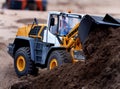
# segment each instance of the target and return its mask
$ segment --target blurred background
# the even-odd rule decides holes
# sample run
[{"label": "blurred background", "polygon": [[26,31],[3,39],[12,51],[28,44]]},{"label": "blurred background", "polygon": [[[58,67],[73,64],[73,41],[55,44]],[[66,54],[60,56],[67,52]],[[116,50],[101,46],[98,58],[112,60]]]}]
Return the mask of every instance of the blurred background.
[{"label": "blurred background", "polygon": [[115,17],[120,18],[120,0],[34,0],[0,0],[0,89],[8,89],[9,86],[19,80],[16,76],[13,66],[13,59],[8,55],[7,51],[7,47],[9,43],[13,42],[14,39],[16,35],[18,28],[28,24],[32,24],[34,18],[37,18],[39,23],[47,23],[47,19],[48,11],[59,11],[66,12],[69,10],[70,10],[74,13],[85,14],[100,15],[104,16],[107,13]]},{"label": "blurred background", "polygon": [[0,0],[0,7],[4,9],[9,8],[14,9],[29,10],[45,11],[47,10],[48,11],[54,10],[61,11],[66,11],[70,10],[74,12],[83,13],[90,13],[94,14],[97,13],[95,14],[99,13],[102,14],[106,13],[115,14],[120,14],[120,9],[119,11],[120,5],[120,0],[114,0],[116,1],[112,0]]}]

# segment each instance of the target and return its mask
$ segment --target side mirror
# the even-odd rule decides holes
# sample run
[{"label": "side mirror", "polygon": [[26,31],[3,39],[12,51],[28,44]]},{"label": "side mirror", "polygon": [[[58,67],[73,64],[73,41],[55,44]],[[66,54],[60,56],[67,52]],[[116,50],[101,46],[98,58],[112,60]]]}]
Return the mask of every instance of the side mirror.
[{"label": "side mirror", "polygon": [[55,24],[55,20],[56,19],[52,18],[50,20],[50,26],[54,26]]}]

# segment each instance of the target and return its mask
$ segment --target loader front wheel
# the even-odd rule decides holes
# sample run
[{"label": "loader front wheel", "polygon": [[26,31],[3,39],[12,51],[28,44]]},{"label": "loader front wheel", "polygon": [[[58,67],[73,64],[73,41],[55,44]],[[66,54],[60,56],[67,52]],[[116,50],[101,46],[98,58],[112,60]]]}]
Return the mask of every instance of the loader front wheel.
[{"label": "loader front wheel", "polygon": [[50,56],[48,60],[48,65],[47,66],[48,70],[52,70],[54,68],[58,66],[60,66],[65,63],[72,63],[72,58],[69,53],[64,50],[55,50],[57,51],[53,51]]},{"label": "loader front wheel", "polygon": [[18,49],[15,54],[14,65],[15,71],[19,78],[20,77],[28,74],[32,74],[37,72],[33,72],[37,70],[35,70],[35,65],[33,65],[33,63],[31,59],[30,58],[30,49],[27,47],[22,47]]}]

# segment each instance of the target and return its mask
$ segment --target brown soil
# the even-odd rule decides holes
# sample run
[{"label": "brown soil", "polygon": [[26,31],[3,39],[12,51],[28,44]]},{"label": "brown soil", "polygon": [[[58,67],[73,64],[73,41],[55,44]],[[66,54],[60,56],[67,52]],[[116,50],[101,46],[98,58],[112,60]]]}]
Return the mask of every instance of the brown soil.
[{"label": "brown soil", "polygon": [[81,62],[83,63],[79,62],[74,64],[68,64],[64,65],[46,73],[42,73],[37,77],[33,79],[28,79],[28,81],[22,82],[15,84],[10,88],[13,89],[120,89],[120,47],[120,28],[117,29],[109,28],[110,29],[104,28],[103,27],[92,31],[89,36],[84,46],[84,51],[86,55],[87,59],[85,63]]}]

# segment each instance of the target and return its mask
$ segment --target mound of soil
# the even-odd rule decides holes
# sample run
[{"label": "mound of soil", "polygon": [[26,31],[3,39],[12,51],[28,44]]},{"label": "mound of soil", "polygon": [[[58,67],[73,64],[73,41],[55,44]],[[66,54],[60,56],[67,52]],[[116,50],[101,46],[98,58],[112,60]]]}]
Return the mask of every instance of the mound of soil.
[{"label": "mound of soil", "polygon": [[89,36],[84,46],[84,51],[87,59],[86,62],[80,62],[73,64],[67,64],[54,69],[51,71],[47,71],[49,72],[42,73],[37,77],[34,79],[30,79],[26,82],[22,82],[15,84],[10,88],[13,89],[120,89],[120,44],[120,28],[115,29],[111,28],[102,28],[104,27],[97,29],[92,31]]}]

